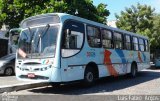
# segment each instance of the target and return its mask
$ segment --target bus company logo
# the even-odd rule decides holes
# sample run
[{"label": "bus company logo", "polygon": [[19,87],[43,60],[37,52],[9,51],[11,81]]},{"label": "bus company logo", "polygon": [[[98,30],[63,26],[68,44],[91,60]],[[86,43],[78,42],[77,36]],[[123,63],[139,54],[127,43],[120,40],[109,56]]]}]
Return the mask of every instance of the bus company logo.
[{"label": "bus company logo", "polygon": [[33,71],[33,68],[31,67],[29,67],[29,71]]},{"label": "bus company logo", "polygon": [[49,62],[49,60],[44,60],[43,59],[42,64],[48,64]]},{"label": "bus company logo", "polygon": [[95,52],[87,52],[87,57],[95,57],[96,56]]}]

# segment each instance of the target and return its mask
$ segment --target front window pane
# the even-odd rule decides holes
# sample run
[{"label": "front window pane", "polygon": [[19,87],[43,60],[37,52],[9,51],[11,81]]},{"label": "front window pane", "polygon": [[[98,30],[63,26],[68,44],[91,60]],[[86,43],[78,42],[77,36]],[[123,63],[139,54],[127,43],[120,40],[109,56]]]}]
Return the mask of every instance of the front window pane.
[{"label": "front window pane", "polygon": [[[56,44],[57,36],[59,28],[59,26],[50,26],[52,27],[48,26],[49,27],[45,26],[43,27],[37,27],[23,30],[20,35],[19,46],[19,58],[38,58],[50,57],[54,57]],[[24,56],[25,53],[25,57]]]}]

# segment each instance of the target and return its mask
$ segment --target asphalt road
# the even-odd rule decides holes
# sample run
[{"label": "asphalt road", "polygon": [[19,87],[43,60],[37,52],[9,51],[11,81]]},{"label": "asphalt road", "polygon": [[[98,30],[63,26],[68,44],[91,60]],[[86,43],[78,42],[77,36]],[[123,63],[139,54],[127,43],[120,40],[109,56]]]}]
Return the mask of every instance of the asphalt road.
[{"label": "asphalt road", "polygon": [[94,86],[88,88],[82,87],[81,83],[75,84],[62,85],[62,86],[58,88],[49,86],[42,87],[31,89],[24,90],[15,92],[11,92],[7,94],[12,95],[129,95],[127,94],[134,95],[159,95],[160,93],[160,69],[147,69],[142,71],[141,71],[136,78],[129,78],[129,77],[125,75],[125,76],[116,77],[116,78],[109,77],[98,80]]}]

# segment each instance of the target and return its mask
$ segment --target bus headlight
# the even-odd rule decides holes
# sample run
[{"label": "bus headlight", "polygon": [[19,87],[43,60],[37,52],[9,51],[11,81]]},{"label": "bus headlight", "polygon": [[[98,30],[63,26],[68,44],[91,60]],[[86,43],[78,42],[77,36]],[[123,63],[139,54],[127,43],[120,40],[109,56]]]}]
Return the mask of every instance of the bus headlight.
[{"label": "bus headlight", "polygon": [[52,67],[51,66],[51,64],[50,66],[44,67],[39,70],[43,71],[47,70]]}]

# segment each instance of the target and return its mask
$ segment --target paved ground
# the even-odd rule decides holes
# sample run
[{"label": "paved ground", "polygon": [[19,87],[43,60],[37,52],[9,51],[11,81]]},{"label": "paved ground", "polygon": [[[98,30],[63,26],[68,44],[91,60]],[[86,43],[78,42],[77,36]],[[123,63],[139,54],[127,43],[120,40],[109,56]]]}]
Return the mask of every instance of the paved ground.
[{"label": "paved ground", "polygon": [[[7,76],[9,77],[5,76],[0,76],[0,95],[4,93],[15,91],[24,90],[25,89],[29,89],[33,88],[40,87],[48,86],[48,83],[41,82],[35,81],[31,82],[27,81],[26,82],[17,80],[15,76]],[[0,100],[1,101],[1,98]]]},{"label": "paved ground", "polygon": [[12,85],[24,83],[26,82],[18,81],[15,76],[4,76],[0,75],[0,87],[3,86]]},{"label": "paved ground", "polygon": [[105,78],[98,81],[97,82],[95,86],[89,88],[85,88],[80,85],[82,84],[74,84],[64,85],[59,88],[48,86],[31,89],[14,92],[9,93],[9,94],[18,95],[45,95],[43,94],[52,95],[126,95],[130,94],[135,95],[156,95],[160,94],[160,69],[146,69],[148,70],[141,71],[136,78],[132,79],[127,76],[122,76],[115,78]]}]

